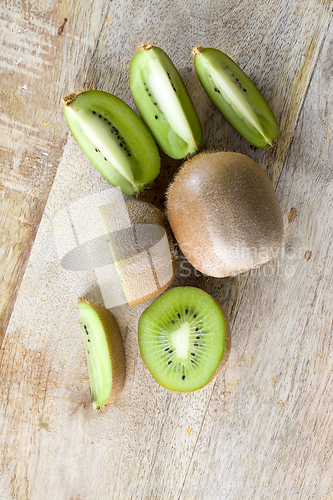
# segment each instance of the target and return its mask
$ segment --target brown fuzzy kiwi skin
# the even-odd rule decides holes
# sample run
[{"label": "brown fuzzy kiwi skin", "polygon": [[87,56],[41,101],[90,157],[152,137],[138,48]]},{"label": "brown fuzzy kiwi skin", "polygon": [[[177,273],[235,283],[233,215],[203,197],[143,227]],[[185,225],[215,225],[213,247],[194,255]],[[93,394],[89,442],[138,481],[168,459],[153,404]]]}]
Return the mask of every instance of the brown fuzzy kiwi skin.
[{"label": "brown fuzzy kiwi skin", "polygon": [[116,320],[109,310],[99,304],[83,299],[79,299],[77,303],[85,303],[90,306],[96,311],[103,326],[105,332],[111,360],[112,372],[112,389],[108,400],[97,409],[102,410],[108,406],[118,398],[123,389],[125,382],[125,358],[122,338]]},{"label": "brown fuzzy kiwi skin", "polygon": [[[177,256],[172,239],[167,218],[164,213],[154,206],[146,202],[139,200],[126,200],[126,204],[129,216],[132,224],[155,224],[163,227],[167,235],[172,261],[172,268],[173,272],[172,277],[167,283],[153,292],[144,294],[144,296],[129,302],[129,306],[132,307],[139,305],[159,296],[161,294],[167,289],[174,279],[177,271]],[[155,279],[157,280],[156,270],[152,268]],[[139,287],[140,283],[138,283]]]},{"label": "brown fuzzy kiwi skin", "polygon": [[283,222],[281,209],[273,187],[267,175],[255,161],[242,154],[229,152],[218,152],[216,153],[202,153],[184,163],[167,192],[167,213],[171,228],[179,246],[188,261],[198,270],[206,275],[216,277],[234,276],[265,263],[275,256],[282,242],[283,232]]}]

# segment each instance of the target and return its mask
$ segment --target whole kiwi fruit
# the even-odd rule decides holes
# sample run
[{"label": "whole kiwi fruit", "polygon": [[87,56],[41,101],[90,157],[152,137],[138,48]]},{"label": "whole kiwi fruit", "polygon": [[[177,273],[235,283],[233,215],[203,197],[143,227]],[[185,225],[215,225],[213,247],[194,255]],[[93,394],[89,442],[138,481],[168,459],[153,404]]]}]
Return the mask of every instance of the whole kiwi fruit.
[{"label": "whole kiwi fruit", "polygon": [[215,277],[234,276],[265,263],[275,256],[281,244],[283,235],[283,222],[281,209],[273,187],[267,175],[255,161],[244,155],[231,152],[219,152],[215,153],[202,153],[184,163],[168,190],[167,197],[167,212],[171,227],[178,244],[185,257],[195,268],[204,274]]}]

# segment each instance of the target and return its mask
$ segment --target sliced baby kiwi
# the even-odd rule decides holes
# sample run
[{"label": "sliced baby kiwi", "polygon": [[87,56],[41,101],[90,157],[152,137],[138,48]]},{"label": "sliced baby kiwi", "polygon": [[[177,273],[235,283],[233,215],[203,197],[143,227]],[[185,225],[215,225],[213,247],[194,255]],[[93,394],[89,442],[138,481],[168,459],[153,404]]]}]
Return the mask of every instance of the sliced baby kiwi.
[{"label": "sliced baby kiwi", "polygon": [[202,129],[197,115],[184,84],[177,70],[170,59],[163,50],[150,44],[142,44],[138,49],[130,64],[129,75],[129,82],[134,101],[142,117],[161,149],[169,156],[176,159],[180,159],[197,152],[202,142]]},{"label": "sliced baby kiwi", "polygon": [[115,400],[119,395],[123,389],[125,378],[125,370],[124,351],[121,336],[116,321],[109,311],[97,305],[93,305],[86,301],[80,299],[78,306],[87,361],[92,401],[94,410],[98,409]]},{"label": "sliced baby kiwi", "polygon": [[279,134],[279,128],[275,117],[265,99],[250,79],[230,57],[216,49],[197,46],[192,51],[194,58],[195,68],[200,81],[208,95],[217,108],[240,135],[253,145],[262,148],[273,145]]},{"label": "sliced baby kiwi", "polygon": [[142,314],[139,320],[138,334],[139,346],[142,358],[152,375],[160,385],[168,389],[179,392],[190,392],[201,388],[209,382],[215,373],[223,357],[226,331],[228,323],[220,307],[212,297],[202,290],[192,287],[178,287],[167,291],[153,302]]},{"label": "sliced baby kiwi", "polygon": [[74,137],[86,155],[100,173],[115,187],[120,187],[121,191],[127,194],[133,194],[142,190],[145,185],[153,181],[159,173],[160,165],[160,159],[158,149],[149,131],[137,115],[125,102],[113,95],[102,91],[93,90],[91,91],[73,93],[63,98],[65,116],[69,127]]}]

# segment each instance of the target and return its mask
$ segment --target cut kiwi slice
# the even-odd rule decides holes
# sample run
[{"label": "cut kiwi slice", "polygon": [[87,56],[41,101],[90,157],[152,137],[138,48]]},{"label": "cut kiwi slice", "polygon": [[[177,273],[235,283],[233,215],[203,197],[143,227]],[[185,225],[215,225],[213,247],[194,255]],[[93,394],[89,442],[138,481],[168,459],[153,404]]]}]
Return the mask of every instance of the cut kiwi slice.
[{"label": "cut kiwi slice", "polygon": [[222,359],[224,350],[227,321],[218,303],[207,293],[197,288],[191,287],[178,287],[167,291],[153,302],[142,314],[139,321],[138,336],[140,352],[143,360],[152,375],[159,384],[167,389],[179,392],[190,392],[201,388],[209,382],[215,373]]},{"label": "cut kiwi slice", "polygon": [[69,127],[74,137],[84,152],[95,167],[113,186],[118,187],[126,194],[134,194],[140,191],[158,175],[160,167],[160,158],[157,146],[148,129],[133,110],[122,100],[111,94],[101,91],[94,90],[83,92],[74,93],[63,98],[65,116]]},{"label": "cut kiwi slice", "polygon": [[180,159],[197,152],[202,142],[202,129],[196,112],[183,82],[177,70],[168,56],[163,50],[150,44],[142,44],[138,49],[130,64],[129,75],[129,82],[134,101],[140,114],[160,147],[169,157]]},{"label": "cut kiwi slice", "polygon": [[250,79],[232,59],[217,49],[198,46],[191,51],[194,56],[195,68],[200,81],[208,95],[217,108],[240,135],[253,145],[262,148],[273,145],[279,134],[279,127],[274,115],[266,101],[260,92]]},{"label": "cut kiwi slice", "polygon": [[123,344],[117,323],[111,313],[107,310],[97,305],[93,305],[83,300],[78,302],[78,307],[81,324],[84,343],[86,354],[92,401],[94,410],[99,409],[105,406],[116,399],[123,389],[125,378],[125,365]]}]

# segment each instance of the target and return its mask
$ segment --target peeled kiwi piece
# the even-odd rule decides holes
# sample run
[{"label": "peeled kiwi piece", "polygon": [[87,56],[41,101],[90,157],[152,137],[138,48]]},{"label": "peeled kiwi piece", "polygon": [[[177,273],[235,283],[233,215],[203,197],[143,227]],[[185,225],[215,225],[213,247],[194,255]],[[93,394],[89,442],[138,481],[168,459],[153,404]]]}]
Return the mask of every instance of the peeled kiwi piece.
[{"label": "peeled kiwi piece", "polygon": [[130,64],[129,75],[129,82],[134,101],[139,112],[161,149],[169,156],[176,159],[180,159],[197,152],[202,142],[202,129],[197,115],[184,84],[177,70],[168,56],[163,50],[150,44],[142,44],[138,49]]},{"label": "peeled kiwi piece", "polygon": [[138,335],[140,352],[143,360],[151,374],[160,385],[167,389],[179,392],[187,392],[194,391],[203,387],[210,381],[218,369],[224,353],[225,338],[228,322],[217,302],[208,294],[204,291],[193,287],[178,287],[167,291],[153,302],[142,314],[139,320]]},{"label": "peeled kiwi piece", "polygon": [[[115,203],[99,207],[99,212],[103,229],[109,249],[123,288],[127,302],[132,307],[150,300],[163,292],[171,283],[175,277],[177,266],[176,256],[170,232],[165,214],[149,203],[139,200],[123,200],[121,204]],[[114,231],[114,227],[123,229]]]},{"label": "peeled kiwi piece", "polygon": [[117,324],[112,314],[106,309],[97,305],[93,305],[83,300],[78,302],[78,307],[81,324],[84,343],[86,354],[92,401],[94,410],[104,407],[119,396],[123,388],[125,380],[125,365],[123,344]]},{"label": "peeled kiwi piece", "polygon": [[96,90],[73,93],[63,98],[65,116],[69,127],[74,137],[84,152],[95,167],[113,186],[120,188],[122,192],[131,195],[143,190],[145,185],[153,181],[159,173],[160,165],[160,158],[157,146],[148,129],[133,110],[122,100],[111,94]]},{"label": "peeled kiwi piece", "polygon": [[167,197],[167,212],[170,225],[179,246],[187,260],[198,270],[207,275],[215,277],[234,276],[265,263],[275,256],[282,242],[283,234],[283,221],[281,209],[273,187],[267,175],[255,161],[244,155],[230,152],[220,152],[216,153],[202,153],[184,163],[168,190]]},{"label": "peeled kiwi piece", "polygon": [[254,146],[262,148],[273,145],[279,134],[279,127],[274,115],[266,101],[260,92],[250,79],[233,60],[224,53],[216,49],[198,46],[193,49],[195,68],[201,84],[216,107],[239,134]]}]

